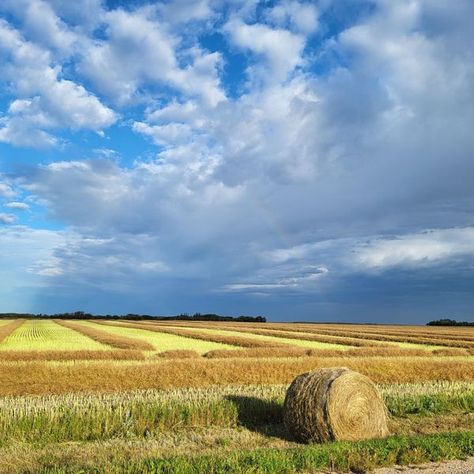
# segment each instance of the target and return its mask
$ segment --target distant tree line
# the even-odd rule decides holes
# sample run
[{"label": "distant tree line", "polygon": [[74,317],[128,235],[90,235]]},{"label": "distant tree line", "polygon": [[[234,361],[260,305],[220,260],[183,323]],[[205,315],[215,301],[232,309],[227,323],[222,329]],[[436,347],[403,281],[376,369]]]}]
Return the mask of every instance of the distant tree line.
[{"label": "distant tree line", "polygon": [[427,325],[430,326],[474,326],[474,322],[461,321],[457,321],[452,319],[444,318],[446,319],[441,319],[428,322]]},{"label": "distant tree line", "polygon": [[266,322],[266,318],[262,316],[240,316],[236,317],[230,316],[223,316],[212,313],[200,314],[202,313],[196,313],[192,315],[185,313],[174,316],[157,316],[142,314],[135,314],[131,313],[124,315],[113,315],[109,314],[103,315],[99,315],[88,313],[81,311],[66,313],[46,314],[40,313],[36,314],[28,313],[0,313],[0,319],[22,318],[29,319],[39,318],[62,319],[75,319],[79,320],[86,319],[90,319],[145,320],[158,320],[162,321],[173,320],[196,321],[221,321],[244,322]]}]

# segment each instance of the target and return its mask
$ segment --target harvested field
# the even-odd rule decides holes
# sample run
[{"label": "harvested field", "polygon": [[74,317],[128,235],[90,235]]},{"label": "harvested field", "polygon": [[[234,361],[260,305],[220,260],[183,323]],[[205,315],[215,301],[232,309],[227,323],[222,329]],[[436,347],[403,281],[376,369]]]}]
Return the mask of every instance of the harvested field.
[{"label": "harvested field", "polygon": [[[177,322],[11,320],[0,322],[0,335],[5,334],[0,350],[0,473],[49,472],[155,472],[183,474],[207,471],[218,473],[271,472],[311,472],[315,469],[363,470],[377,466],[463,457],[474,454],[474,360],[470,348],[455,346],[470,341],[462,334],[439,330],[433,340],[454,341],[452,346],[404,343],[374,339],[387,336],[385,327],[370,326],[371,333],[326,325],[322,334],[313,325],[185,323]],[[371,441],[326,443],[306,446],[296,442],[284,424],[283,402],[288,384],[298,375],[311,370],[332,367],[346,367],[369,377],[378,387],[388,411],[390,436]],[[424,340],[428,335],[411,331],[406,337]],[[403,339],[405,334],[389,334]]]},{"label": "harvested field", "polygon": [[[283,326],[280,324],[272,324],[256,327],[252,324],[249,325],[244,323],[236,324],[207,324],[195,323],[190,325],[172,326],[170,323],[162,324],[168,328],[201,329],[216,331],[225,331],[274,337],[292,339],[299,341],[316,341],[326,344],[330,344],[340,346],[348,345],[354,347],[369,347],[386,346],[403,347],[415,349],[419,348],[428,350],[439,349],[445,346],[454,347],[471,348],[471,342],[463,340],[450,340],[442,339],[430,340],[425,338],[415,337],[387,336],[383,334],[367,334],[359,332],[306,328],[297,327],[297,325],[287,324]],[[297,345],[302,345],[298,341]]]}]

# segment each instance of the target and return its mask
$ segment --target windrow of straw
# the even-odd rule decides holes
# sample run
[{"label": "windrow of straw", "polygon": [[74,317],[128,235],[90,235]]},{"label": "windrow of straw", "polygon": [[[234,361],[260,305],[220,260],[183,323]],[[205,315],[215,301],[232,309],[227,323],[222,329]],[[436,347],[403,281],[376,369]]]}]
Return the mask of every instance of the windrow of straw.
[{"label": "windrow of straw", "polygon": [[382,327],[378,330],[363,330],[353,329],[342,331],[335,329],[320,329],[319,332],[324,333],[333,333],[337,331],[344,334],[354,334],[377,335],[407,337],[419,338],[419,337],[445,340],[462,341],[474,342],[474,334],[464,333],[466,334],[455,334],[445,333],[441,331],[433,332],[427,332],[418,330],[406,331],[398,331],[384,330]]},{"label": "windrow of straw", "polygon": [[[230,350],[213,350],[206,353],[203,357],[216,359],[220,358],[224,359],[233,358],[255,358],[264,357],[268,358],[277,357],[339,357],[343,356],[348,357],[373,357],[377,356],[394,357],[426,357],[433,353],[423,349],[419,349],[392,347],[362,347],[350,349],[342,351],[338,349],[313,349],[295,346],[286,348],[251,348],[238,351]],[[453,349],[454,353],[450,349],[446,349],[446,353],[440,352],[435,355],[450,356],[464,356],[468,355],[468,351],[461,349]]]},{"label": "windrow of straw", "polygon": [[[474,348],[474,340],[446,337],[442,335],[436,335],[436,334],[424,336],[418,335],[398,335],[386,333],[365,332],[353,331],[347,331],[323,329],[314,329],[310,331],[319,334],[325,334],[329,336],[335,336],[377,341],[394,342],[435,345],[451,347],[470,348]],[[299,333],[304,332],[306,333],[311,330],[304,328],[290,328],[289,330]]]},{"label": "windrow of straw", "polygon": [[[217,324],[196,325],[196,327],[201,327],[211,329],[223,329],[231,331],[250,332],[278,337],[293,338],[307,340],[319,340],[321,342],[331,342],[339,344],[344,344],[354,346],[363,347],[375,346],[380,344],[371,341],[377,341],[395,343],[399,342],[406,343],[444,346],[448,347],[474,348],[474,340],[470,341],[469,336],[461,337],[445,336],[442,334],[431,334],[424,336],[418,334],[408,333],[401,335],[392,334],[384,331],[382,326],[380,326],[380,332],[349,329],[342,330],[333,328],[321,327],[318,325],[288,324],[282,325],[277,323],[273,323],[264,327],[257,327],[252,324],[247,324],[243,323],[233,324],[224,323],[223,325]],[[287,335],[294,332],[294,336]]]},{"label": "windrow of straw", "polygon": [[325,358],[330,357],[378,357],[382,356],[387,357],[427,357],[431,356],[450,357],[465,357],[470,355],[474,355],[474,353],[467,349],[455,348],[437,349],[430,351],[425,349],[381,346],[382,347],[364,347],[354,348],[343,351],[336,349],[312,349],[300,347],[288,348],[266,348],[248,349],[240,351],[222,350],[210,351],[203,356],[210,358],[223,358],[276,357],[321,357]]},{"label": "windrow of straw", "polygon": [[102,330],[83,325],[79,323],[65,320],[55,320],[56,323],[68,328],[76,331],[98,342],[120,349],[142,350],[149,351],[155,350],[154,346],[147,342],[142,340],[123,336],[114,335]]},{"label": "windrow of straw", "polygon": [[191,359],[200,358],[201,356],[197,351],[191,350],[182,350],[176,349],[178,350],[173,350],[163,351],[155,355],[156,358],[173,359]]},{"label": "windrow of straw", "polygon": [[470,341],[474,341],[474,329],[469,327],[441,327],[417,326],[364,325],[354,324],[325,324],[319,323],[315,324],[307,323],[267,323],[225,322],[227,321],[213,323],[207,322],[186,321],[186,322],[179,321],[165,322],[160,321],[160,324],[182,325],[189,326],[203,327],[210,324],[217,325],[221,328],[226,327],[277,330],[311,333],[322,334],[330,334],[339,335],[343,337],[352,334],[405,336],[410,337],[433,337],[437,339],[448,339]]},{"label": "windrow of straw", "polygon": [[262,329],[228,325],[224,327],[216,325],[201,325],[202,329],[223,330],[233,332],[267,336],[271,337],[301,340],[349,346],[360,347],[369,347],[380,346],[384,344],[367,342],[356,338],[344,337],[337,337],[313,334],[303,333],[294,334],[292,331],[282,331],[271,329]]},{"label": "windrow of straw", "polygon": [[[287,347],[268,347],[248,348],[237,351],[235,350],[230,350],[220,349],[207,352],[203,357],[214,359],[243,358],[257,358],[264,357],[262,358],[281,357],[302,357],[309,356],[312,350],[301,347],[294,346],[294,347],[289,346]],[[335,350],[330,352],[336,353],[340,356],[341,352]]]},{"label": "windrow of straw", "polygon": [[170,334],[183,337],[231,345],[250,348],[263,347],[290,347],[288,344],[280,343],[279,342],[271,343],[243,337],[238,337],[210,334],[197,330],[188,330],[172,327],[167,327],[159,325],[136,323],[129,323],[121,322],[111,323],[104,321],[94,321],[99,324],[106,325],[110,325],[127,328],[140,329],[160,333]]},{"label": "windrow of straw", "polygon": [[98,360],[144,360],[145,356],[141,351],[124,349],[118,350],[72,350],[58,351],[54,350],[44,351],[0,351],[0,361],[63,361]]},{"label": "windrow of straw", "polygon": [[[309,330],[318,332],[327,331],[357,332],[364,334],[373,334],[418,337],[434,337],[438,338],[471,340],[474,336],[474,330],[468,327],[455,329],[451,328],[437,327],[420,326],[398,327],[382,325],[351,325],[329,324],[321,324],[295,323],[290,326],[305,331]],[[272,326],[282,325],[280,323],[272,324]]]},{"label": "windrow of straw", "polygon": [[18,319],[0,327],[0,343],[2,342],[11,334],[23,324],[25,320],[19,319]]},{"label": "windrow of straw", "polygon": [[[474,381],[474,360],[469,358],[405,357],[334,357],[330,358],[318,357],[303,357],[299,358],[213,359],[200,358],[192,359],[157,359],[127,363],[120,361],[89,361],[55,364],[47,362],[0,362],[0,395],[49,394],[74,392],[117,392],[127,390],[150,389],[168,389],[184,387],[207,387],[217,385],[241,384],[246,385],[290,383],[298,374],[314,369],[335,366],[344,366],[368,376],[377,383],[410,383],[436,380],[457,381]],[[38,379],[41,383],[31,383]]]}]

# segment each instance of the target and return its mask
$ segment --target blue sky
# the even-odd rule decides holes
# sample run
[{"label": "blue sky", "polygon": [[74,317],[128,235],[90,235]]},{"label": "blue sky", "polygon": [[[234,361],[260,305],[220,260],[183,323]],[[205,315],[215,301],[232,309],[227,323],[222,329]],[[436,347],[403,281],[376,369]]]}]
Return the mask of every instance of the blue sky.
[{"label": "blue sky", "polygon": [[229,314],[262,314],[273,320],[316,320],[421,323],[443,316],[473,321],[474,285],[474,62],[473,3],[469,0],[322,0],[318,1],[194,0],[145,1],[57,0],[3,0],[0,5],[0,311],[129,313],[167,314],[202,312]]}]

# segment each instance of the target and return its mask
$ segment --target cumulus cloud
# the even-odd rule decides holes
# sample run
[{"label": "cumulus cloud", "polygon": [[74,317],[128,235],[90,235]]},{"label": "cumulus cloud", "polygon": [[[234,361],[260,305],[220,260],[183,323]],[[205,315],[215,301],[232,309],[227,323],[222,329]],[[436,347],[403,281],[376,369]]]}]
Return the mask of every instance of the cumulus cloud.
[{"label": "cumulus cloud", "polygon": [[0,182],[0,197],[8,198],[12,198],[15,194],[14,190],[12,188],[9,184]]},{"label": "cumulus cloud", "polygon": [[30,40],[36,43],[59,53],[68,55],[75,42],[77,41],[75,34],[56,14],[50,3],[43,0],[6,0],[1,3],[0,9],[14,15],[22,24],[22,30],[25,36]]},{"label": "cumulus cloud", "polygon": [[274,81],[279,82],[286,79],[289,74],[301,63],[302,59],[301,55],[304,47],[305,42],[304,37],[293,33],[285,29],[272,28],[264,24],[248,24],[237,18],[231,18],[224,27],[224,31],[229,35],[231,42],[238,47],[261,56],[266,61],[263,66],[254,66],[252,73],[269,81]]},{"label": "cumulus cloud", "polygon": [[[61,123],[73,130],[83,128],[99,131],[117,117],[104,112],[100,94],[112,99],[127,119],[123,126],[157,146],[154,153],[126,162],[102,152],[103,159],[90,160],[76,152],[73,160],[57,159],[17,173],[15,185],[32,194],[53,218],[74,229],[75,236],[67,246],[59,245],[38,273],[48,279],[49,289],[63,288],[66,294],[91,294],[99,288],[108,294],[157,294],[173,309],[172,299],[182,301],[182,287],[186,287],[188,301],[211,304],[260,309],[254,298],[266,295],[275,314],[290,315],[296,303],[306,315],[319,308],[329,314],[347,304],[365,307],[405,298],[415,304],[414,289],[425,294],[431,308],[440,285],[459,282],[460,301],[469,302],[462,284],[472,273],[473,136],[469,125],[474,122],[474,67],[472,61],[472,29],[466,20],[474,11],[471,3],[463,0],[451,9],[448,1],[375,2],[362,16],[330,22],[330,4],[285,0],[268,6],[246,1],[233,2],[223,14],[215,2],[195,1],[182,11],[180,1],[113,10],[93,3],[102,32],[96,36],[88,26],[68,28],[79,36],[74,66],[93,94],[76,80],[63,78],[60,67],[51,59],[56,53],[51,38],[35,44],[7,24],[1,31],[8,51],[24,51],[12,67],[29,58],[33,71],[43,73],[35,90],[25,65],[25,82],[12,82],[18,96],[11,100],[0,131],[9,136],[18,133],[17,143],[55,141],[52,131]],[[62,20],[56,24],[60,30],[81,15],[49,2]],[[214,51],[199,41],[211,32],[219,37]],[[228,88],[238,92],[230,98],[222,92]],[[229,63],[236,53],[243,63]],[[45,90],[58,95],[58,104]],[[78,113],[69,117],[66,111],[73,109]]]},{"label": "cumulus cloud", "polygon": [[[173,87],[184,93],[198,96],[213,106],[225,97],[220,88],[218,73],[220,58],[219,53],[209,53],[197,47],[191,48],[180,53],[183,57],[179,58],[177,54],[179,39],[172,35],[160,21],[153,16],[153,12],[146,8],[132,13],[121,9],[110,11],[104,16],[107,38],[101,41],[95,40],[84,53],[83,59],[79,65],[79,71],[90,79],[100,91],[120,103],[124,103],[136,99],[142,87],[158,82],[164,86]],[[187,64],[181,68],[179,63],[180,59],[186,60]]]},{"label": "cumulus cloud", "polygon": [[7,84],[18,97],[10,103],[6,116],[0,117],[0,141],[16,145],[46,147],[54,145],[57,140],[47,131],[55,128],[88,129],[99,131],[109,126],[116,121],[116,113],[101,103],[96,96],[88,92],[82,85],[61,77],[61,68],[53,64],[50,53],[36,44],[25,40],[20,33],[5,21],[0,20],[0,56],[4,62],[0,70],[1,80]]},{"label": "cumulus cloud", "polygon": [[266,14],[268,19],[277,26],[286,28],[288,27],[297,32],[305,34],[313,33],[318,28],[318,11],[315,5],[309,2],[300,2],[296,0],[286,0],[277,4],[268,10]]},{"label": "cumulus cloud", "polygon": [[4,206],[10,209],[16,210],[25,211],[30,209],[30,207],[27,203],[21,202],[13,201],[5,204]]},{"label": "cumulus cloud", "polygon": [[12,224],[16,221],[16,217],[13,215],[12,214],[0,213],[0,224]]},{"label": "cumulus cloud", "polygon": [[430,265],[460,257],[474,257],[474,228],[469,227],[465,228],[443,229],[430,230],[419,234],[409,234],[390,239],[386,238],[372,240],[355,249],[355,262],[364,268],[384,270],[399,266],[404,267],[410,267],[424,265]]}]

